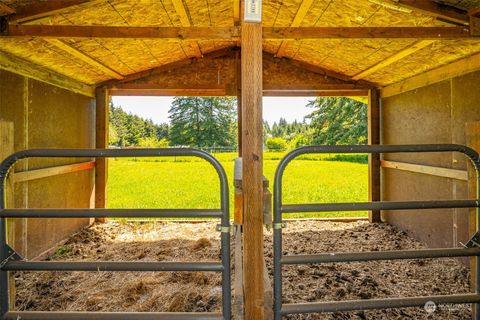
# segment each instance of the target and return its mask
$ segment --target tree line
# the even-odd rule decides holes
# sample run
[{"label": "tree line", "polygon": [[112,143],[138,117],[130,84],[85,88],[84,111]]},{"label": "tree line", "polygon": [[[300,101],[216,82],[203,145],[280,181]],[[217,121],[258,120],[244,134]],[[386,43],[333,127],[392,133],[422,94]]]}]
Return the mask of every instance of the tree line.
[{"label": "tree line", "polygon": [[[229,97],[175,97],[169,110],[170,123],[155,124],[151,119],[145,119],[136,115],[130,114],[110,103],[110,144],[119,147],[128,147],[132,146],[147,147],[192,146],[204,148],[210,148],[214,147],[235,149],[237,145],[236,99]],[[271,125],[265,121],[263,126],[265,147],[272,151],[283,151],[307,145],[328,145],[365,144],[367,140],[367,105],[363,103],[347,98],[319,97],[310,101],[307,106],[313,110],[303,121],[297,121],[289,122],[283,118]]]}]

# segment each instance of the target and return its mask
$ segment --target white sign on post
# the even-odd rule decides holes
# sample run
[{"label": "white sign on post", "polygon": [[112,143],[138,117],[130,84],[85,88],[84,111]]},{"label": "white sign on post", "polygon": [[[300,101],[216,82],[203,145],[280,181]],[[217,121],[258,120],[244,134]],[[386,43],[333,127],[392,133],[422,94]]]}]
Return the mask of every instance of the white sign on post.
[{"label": "white sign on post", "polygon": [[261,22],[262,16],[261,18],[262,12],[262,0],[247,0],[245,1],[244,14],[244,21],[249,22]]}]

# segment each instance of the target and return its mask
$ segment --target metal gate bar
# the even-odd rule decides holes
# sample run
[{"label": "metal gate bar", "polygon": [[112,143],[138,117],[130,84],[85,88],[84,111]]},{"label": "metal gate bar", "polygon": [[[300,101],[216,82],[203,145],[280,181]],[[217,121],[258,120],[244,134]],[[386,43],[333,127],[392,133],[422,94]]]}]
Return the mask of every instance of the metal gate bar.
[{"label": "metal gate bar", "polygon": [[[5,159],[0,165],[0,319],[6,320],[13,319],[35,320],[50,319],[97,319],[101,320],[120,319],[176,319],[180,320],[195,319],[230,319],[231,315],[230,239],[229,196],[226,174],[221,164],[212,155],[200,150],[189,148],[174,148],[170,149],[54,149],[37,149],[18,152]],[[18,160],[29,158],[96,158],[129,157],[171,157],[173,156],[192,156],[204,159],[214,167],[220,180],[220,209],[5,209],[5,183],[9,171]],[[6,217],[19,218],[66,218],[89,217],[149,217],[172,218],[221,218],[219,229],[221,233],[221,261],[217,262],[121,262],[105,261],[83,262],[59,262],[51,261],[29,262],[22,259],[8,246],[6,236]],[[222,313],[205,312],[181,313],[157,313],[107,312],[103,313],[93,312],[24,312],[10,311],[9,300],[8,271],[90,271],[94,272],[103,271],[187,271],[222,272]]]},{"label": "metal gate bar", "polygon": [[[280,320],[282,315],[308,313],[332,312],[422,306],[427,302],[431,301],[438,304],[458,304],[475,303],[476,319],[480,320],[480,239],[478,228],[480,224],[478,211],[480,195],[480,161],[479,154],[474,150],[466,146],[451,144],[429,144],[427,145],[374,145],[352,146],[317,146],[301,147],[290,152],[281,160],[275,174],[274,193],[274,253],[273,257],[274,297],[274,320]],[[475,200],[441,200],[429,201],[367,202],[311,204],[296,204],[282,205],[282,180],[285,169],[292,160],[303,154],[346,153],[367,153],[371,154],[390,153],[425,153],[427,152],[457,152],[462,153],[470,159],[475,169],[476,175],[477,194]],[[452,248],[413,250],[383,251],[348,253],[335,253],[308,255],[283,255],[282,244],[283,213],[343,211],[435,209],[437,208],[476,208],[477,214],[477,232],[465,248]],[[282,265],[322,263],[409,259],[451,257],[461,257],[463,256],[476,256],[476,272],[475,294],[469,294],[434,296],[426,296],[407,298],[397,298],[303,303],[282,305]]]}]

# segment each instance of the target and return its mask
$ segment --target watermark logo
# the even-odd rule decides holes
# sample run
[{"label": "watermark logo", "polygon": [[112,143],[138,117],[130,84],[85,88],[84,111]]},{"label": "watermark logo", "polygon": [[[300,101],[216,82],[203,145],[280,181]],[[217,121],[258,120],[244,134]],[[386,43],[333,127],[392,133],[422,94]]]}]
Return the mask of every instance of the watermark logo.
[{"label": "watermark logo", "polygon": [[436,310],[437,308],[436,304],[432,301],[427,301],[424,306],[425,311],[429,314],[433,314]]}]

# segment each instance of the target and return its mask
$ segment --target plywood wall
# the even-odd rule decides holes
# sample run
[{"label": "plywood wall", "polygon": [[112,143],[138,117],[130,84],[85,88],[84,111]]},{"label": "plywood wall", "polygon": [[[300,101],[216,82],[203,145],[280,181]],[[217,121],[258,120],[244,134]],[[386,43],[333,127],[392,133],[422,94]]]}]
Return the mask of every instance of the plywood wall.
[{"label": "plywood wall", "polygon": [[[4,71],[0,71],[0,118],[14,122],[14,139],[16,151],[32,148],[89,148],[94,147],[94,107],[92,99],[53,86]],[[90,207],[92,193],[94,187],[93,170],[91,170],[15,184],[15,206],[19,208],[63,208],[81,208]],[[17,249],[23,254],[30,258],[35,257],[72,233],[89,223],[89,219],[27,219],[22,228],[16,228],[17,242]],[[32,159],[27,161],[21,161],[15,166],[16,171],[30,170],[83,161],[83,159]],[[21,243],[26,243],[26,247],[21,248]]]},{"label": "plywood wall", "polygon": [[[476,72],[383,99],[381,112],[382,126],[382,144],[452,143],[465,144],[465,122],[480,121],[480,94],[478,87],[480,72]],[[465,243],[468,238],[468,210],[449,210],[406,211],[384,212],[386,221],[400,227],[413,236],[433,247],[445,247],[460,246],[460,242]],[[467,199],[467,185],[465,181],[431,176],[392,169],[383,169],[382,175],[383,191],[383,200],[399,200]],[[466,170],[466,159],[463,155],[455,153],[446,154],[421,154],[385,155],[384,159],[427,165]]]}]

